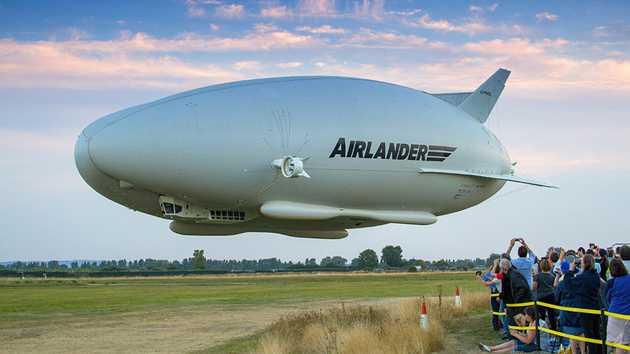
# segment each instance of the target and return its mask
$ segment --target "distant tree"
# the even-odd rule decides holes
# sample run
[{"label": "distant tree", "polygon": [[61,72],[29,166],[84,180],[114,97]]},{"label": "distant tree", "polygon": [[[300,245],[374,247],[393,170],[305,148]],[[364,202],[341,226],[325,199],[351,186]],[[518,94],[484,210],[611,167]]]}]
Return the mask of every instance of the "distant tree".
[{"label": "distant tree", "polygon": [[391,267],[399,267],[403,265],[402,258],[402,249],[400,246],[396,246],[388,245],[382,249],[382,254],[381,261],[385,264]]},{"label": "distant tree", "polygon": [[344,267],[348,260],[342,257],[338,256],[331,257],[329,256],[324,258],[320,261],[320,266],[325,267]]},{"label": "distant tree", "polygon": [[309,267],[316,266],[317,266],[317,262],[315,258],[309,258],[305,259],[305,266]]},{"label": "distant tree", "polygon": [[435,261],[433,262],[432,266],[437,269],[440,270],[446,270],[449,268],[449,264],[447,260],[443,259],[439,259],[441,260]]},{"label": "distant tree", "polygon": [[495,253],[491,253],[487,259],[486,258],[485,265],[486,267],[490,267],[493,263],[495,259],[500,259],[500,254]]},{"label": "distant tree", "polygon": [[193,268],[198,269],[205,269],[206,263],[206,259],[204,255],[204,250],[194,250],[192,261]]},{"label": "distant tree", "polygon": [[367,269],[371,270],[377,267],[379,262],[378,257],[375,251],[371,249],[366,249],[359,254],[358,261],[358,267],[361,269]]}]

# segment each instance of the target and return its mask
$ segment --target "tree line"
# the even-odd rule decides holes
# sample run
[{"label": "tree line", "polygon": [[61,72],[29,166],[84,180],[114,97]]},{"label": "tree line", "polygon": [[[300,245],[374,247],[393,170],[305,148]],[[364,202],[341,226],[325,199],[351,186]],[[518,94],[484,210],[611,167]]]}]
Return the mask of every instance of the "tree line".
[{"label": "tree line", "polygon": [[77,261],[63,262],[53,260],[45,262],[14,262],[0,266],[0,271],[19,271],[93,272],[104,271],[108,272],[117,271],[176,271],[199,270],[252,272],[265,271],[334,269],[361,270],[391,269],[415,271],[422,270],[430,271],[463,270],[478,269],[490,265],[499,255],[494,253],[487,258],[463,259],[443,259],[431,261],[419,259],[405,259],[402,254],[404,250],[399,246],[388,245],[381,250],[380,256],[372,249],[367,249],[361,252],[357,257],[350,260],[340,256],[325,256],[318,261],[314,258],[306,258],[303,262],[284,261],[278,258],[269,258],[254,260],[227,260],[207,259],[203,250],[194,250],[192,257],[185,258],[181,260],[146,259],[126,260]]}]

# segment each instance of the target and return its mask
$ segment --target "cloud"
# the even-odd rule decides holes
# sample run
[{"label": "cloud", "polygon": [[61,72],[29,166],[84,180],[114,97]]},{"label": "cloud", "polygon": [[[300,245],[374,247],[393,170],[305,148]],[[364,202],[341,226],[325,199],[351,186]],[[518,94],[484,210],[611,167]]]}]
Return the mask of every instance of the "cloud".
[{"label": "cloud", "polygon": [[[509,84],[519,88],[519,93],[549,96],[550,90],[591,90],[616,91],[625,94],[630,91],[630,61],[619,55],[607,55],[611,50],[601,51],[601,58],[581,58],[576,56],[576,44],[561,38],[533,40],[520,36],[455,44],[434,41],[419,35],[363,28],[353,31],[325,25],[319,27],[301,26],[294,33],[263,22],[240,36],[228,37],[187,33],[167,38],[156,38],[144,33],[123,32],[119,38],[108,40],[74,40],[20,41],[0,38],[0,87],[63,87],[80,88],[125,87],[178,89],[246,78],[245,73],[256,71],[257,76],[278,74],[277,70],[303,67],[302,61],[287,61],[286,56],[266,56],[273,59],[256,61],[241,60],[243,53],[292,49],[310,55],[319,49],[326,49],[326,56],[312,58],[313,69],[326,74],[355,74],[416,87],[443,90],[460,90],[475,87],[499,67],[505,67],[514,71]],[[227,64],[208,65],[207,60],[196,54],[215,53],[240,53]],[[376,56],[374,49],[393,49],[410,51],[408,56]],[[364,62],[349,62],[348,50],[354,51],[364,58]],[[423,56],[422,51],[440,50],[440,55]],[[336,58],[346,58],[340,65]]]},{"label": "cloud", "polygon": [[459,25],[452,23],[447,20],[433,20],[430,15],[425,13],[416,21],[406,22],[412,26],[432,30],[446,32],[456,32],[471,35],[477,35],[475,34],[490,32],[491,28],[482,21],[478,19],[474,20],[469,20]]},{"label": "cloud", "polygon": [[304,65],[302,62],[283,62],[285,63],[280,63],[276,64],[277,67],[285,69],[289,69],[301,67]]},{"label": "cloud", "polygon": [[221,1],[217,0],[185,0],[185,4],[187,11],[187,16],[194,18],[202,18],[207,16],[207,12],[206,10],[208,6],[212,6],[221,5]]},{"label": "cloud", "polygon": [[100,89],[105,89],[121,87],[140,88],[180,89],[220,82],[232,81],[243,77],[239,74],[213,65],[187,63],[175,58],[167,56],[160,56],[156,58],[135,58],[120,54],[104,57],[86,57],[62,51],[57,48],[43,45],[35,45],[27,48],[20,48],[20,52],[11,55],[14,62],[0,62],[0,73],[4,79],[0,82],[0,87],[46,87]]},{"label": "cloud", "polygon": [[612,24],[596,26],[592,31],[593,36],[599,38],[604,38],[608,40],[616,40],[626,42],[630,36],[630,24],[624,23],[615,23],[617,24]]},{"label": "cloud", "polygon": [[243,5],[239,4],[230,4],[226,5],[220,5],[216,7],[215,12],[216,15],[223,18],[231,19],[242,18],[245,13],[245,9]]},{"label": "cloud", "polygon": [[378,20],[382,19],[384,14],[384,10],[385,0],[364,0],[361,2],[355,2],[354,7],[353,16],[360,18],[370,18]]},{"label": "cloud", "polygon": [[205,9],[195,6],[191,6],[187,8],[187,13],[189,17],[204,17],[206,14]]},{"label": "cloud", "polygon": [[322,42],[313,36],[297,34],[279,29],[270,25],[260,24],[255,26],[255,30],[239,37],[204,36],[191,33],[187,33],[171,38],[156,38],[141,32],[135,33],[123,32],[119,39],[107,40],[80,40],[20,42],[9,39],[0,39],[0,52],[9,55],[4,57],[0,56],[0,63],[10,60],[12,54],[26,53],[30,50],[54,50],[75,55],[95,56],[105,54],[113,55],[119,53],[159,53],[237,51],[251,51],[298,47],[316,47]]},{"label": "cloud", "polygon": [[220,26],[216,24],[212,23],[210,23],[209,26],[212,31],[218,31],[220,28]]},{"label": "cloud", "polygon": [[66,29],[67,34],[68,33],[70,41],[71,40],[80,40],[89,38],[89,34],[87,32],[82,30],[75,27],[71,27]]},{"label": "cloud", "polygon": [[205,9],[200,5],[202,5],[200,1],[194,0],[186,0],[185,4],[187,9],[187,16],[195,18],[203,17],[207,14],[206,13]]},{"label": "cloud", "polygon": [[474,42],[466,43],[463,47],[465,50],[479,53],[485,55],[509,56],[528,55],[536,55],[543,54],[546,49],[563,47],[569,44],[567,40],[559,38],[560,39],[547,39],[537,42],[533,42],[528,39],[520,38],[513,38],[509,39],[498,39],[486,41]]},{"label": "cloud", "polygon": [[298,27],[296,30],[300,32],[306,32],[316,34],[341,34],[346,32],[345,29],[341,28],[336,28],[329,25],[322,25],[324,26],[316,27],[312,27],[308,26]]},{"label": "cloud", "polygon": [[443,43],[430,41],[426,38],[414,35],[404,35],[393,32],[386,32],[376,31],[362,27],[359,32],[352,35],[348,38],[343,39],[339,44],[340,45],[368,48],[415,49],[424,48],[439,49],[443,49],[447,46]]},{"label": "cloud", "polygon": [[39,152],[54,153],[65,152],[71,149],[74,144],[74,136],[72,135],[56,136],[49,133],[45,134],[30,131],[26,131],[5,129],[0,129],[0,148],[4,151]]},{"label": "cloud", "polygon": [[498,8],[499,4],[498,3],[494,3],[490,5],[485,7],[477,5],[470,5],[469,8],[469,12],[473,13],[474,14],[480,15],[487,11],[489,12],[493,12]]},{"label": "cloud", "polygon": [[290,32],[273,29],[265,32],[253,31],[241,37],[228,38],[222,37],[211,37],[188,34],[175,38],[163,39],[154,38],[144,33],[127,34],[116,40],[80,40],[20,42],[9,39],[0,39],[0,87],[46,87],[87,88],[91,89],[117,87],[179,89],[221,82],[237,80],[245,77],[236,70],[198,62],[189,62],[177,57],[177,53],[228,51],[251,51],[301,47],[317,47],[321,42],[307,35],[297,35]]},{"label": "cloud", "polygon": [[407,10],[389,11],[385,12],[385,15],[391,16],[406,17],[414,16],[420,14],[422,11],[422,9],[409,9],[411,10]]},{"label": "cloud", "polygon": [[323,17],[328,17],[335,16],[337,13],[334,0],[299,0],[297,7],[297,12],[300,16]]},{"label": "cloud", "polygon": [[270,7],[262,8],[260,12],[260,16],[264,17],[273,18],[286,18],[292,16],[292,11],[286,6],[274,6]]},{"label": "cloud", "polygon": [[234,69],[239,71],[246,70],[244,71],[258,70],[262,67],[261,66],[260,62],[256,61],[240,61],[236,62],[232,65]]},{"label": "cloud", "polygon": [[469,12],[474,13],[483,13],[484,11],[483,7],[474,5],[470,5],[469,8]]},{"label": "cloud", "polygon": [[559,19],[558,15],[550,13],[545,11],[546,12],[537,13],[535,16],[538,21],[543,21],[554,22]]}]

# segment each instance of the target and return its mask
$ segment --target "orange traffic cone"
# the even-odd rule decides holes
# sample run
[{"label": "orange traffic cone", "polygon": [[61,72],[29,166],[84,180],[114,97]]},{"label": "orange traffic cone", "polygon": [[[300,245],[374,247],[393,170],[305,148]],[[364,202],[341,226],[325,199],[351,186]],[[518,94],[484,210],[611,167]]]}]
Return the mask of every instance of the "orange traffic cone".
[{"label": "orange traffic cone", "polygon": [[420,327],[423,329],[428,329],[429,323],[427,311],[427,307],[424,299],[423,297],[420,309]]},{"label": "orange traffic cone", "polygon": [[461,307],[462,305],[460,293],[460,291],[459,287],[456,287],[455,298],[455,306],[457,307]]}]

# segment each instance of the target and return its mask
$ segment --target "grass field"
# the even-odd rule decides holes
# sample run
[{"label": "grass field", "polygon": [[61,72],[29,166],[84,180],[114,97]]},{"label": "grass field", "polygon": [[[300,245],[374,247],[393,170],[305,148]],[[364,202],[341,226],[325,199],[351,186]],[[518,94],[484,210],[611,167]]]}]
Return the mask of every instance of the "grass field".
[{"label": "grass field", "polygon": [[[13,279],[0,279],[0,341],[7,352],[41,351],[44,347],[47,352],[177,352],[208,351],[249,342],[272,321],[289,312],[338,306],[341,302],[364,303],[377,303],[397,298],[438,295],[440,288],[445,296],[452,296],[456,285],[465,291],[482,291],[472,273],[430,273],[360,274],[256,275],[141,278],[17,280]],[[227,351],[243,351],[247,349],[235,347]]]}]

